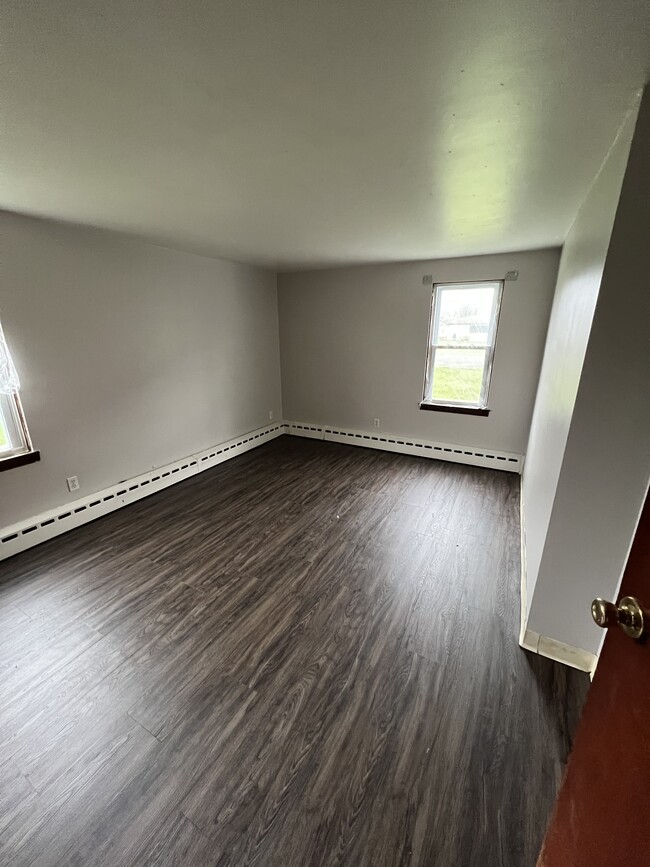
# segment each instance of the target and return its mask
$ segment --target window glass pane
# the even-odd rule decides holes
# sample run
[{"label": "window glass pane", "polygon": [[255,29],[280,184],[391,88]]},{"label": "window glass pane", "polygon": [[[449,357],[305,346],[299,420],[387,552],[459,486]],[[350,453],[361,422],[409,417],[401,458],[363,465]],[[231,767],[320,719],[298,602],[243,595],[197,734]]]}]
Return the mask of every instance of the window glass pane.
[{"label": "window glass pane", "polygon": [[7,450],[10,446],[9,437],[0,406],[0,452]]},{"label": "window glass pane", "polygon": [[439,307],[437,335],[434,334],[434,343],[444,346],[464,344],[486,346],[490,332],[490,324],[496,287],[488,285],[472,287],[440,287],[438,301]]},{"label": "window glass pane", "polygon": [[486,350],[471,348],[441,348],[435,349],[435,360],[433,373],[432,392],[430,399],[441,400],[461,401],[465,403],[480,403]]},{"label": "window glass pane", "polygon": [[486,408],[493,357],[499,306],[503,283],[499,281],[434,285],[432,297],[432,310],[424,394],[424,402],[461,405]]},{"label": "window glass pane", "polygon": [[0,394],[0,456],[5,456],[9,453],[21,450],[26,446],[19,423],[18,417],[13,407],[14,397]]}]

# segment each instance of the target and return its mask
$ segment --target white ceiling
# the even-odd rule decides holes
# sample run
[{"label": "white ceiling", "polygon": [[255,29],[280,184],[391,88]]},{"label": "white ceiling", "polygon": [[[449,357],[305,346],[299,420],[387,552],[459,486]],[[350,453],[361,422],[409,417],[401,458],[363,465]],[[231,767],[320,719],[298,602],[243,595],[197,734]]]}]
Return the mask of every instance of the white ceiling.
[{"label": "white ceiling", "polygon": [[4,0],[0,17],[2,36],[1,208],[120,230],[170,246],[283,268],[465,255],[561,244],[590,183],[649,73],[648,19],[644,0],[199,0]]}]

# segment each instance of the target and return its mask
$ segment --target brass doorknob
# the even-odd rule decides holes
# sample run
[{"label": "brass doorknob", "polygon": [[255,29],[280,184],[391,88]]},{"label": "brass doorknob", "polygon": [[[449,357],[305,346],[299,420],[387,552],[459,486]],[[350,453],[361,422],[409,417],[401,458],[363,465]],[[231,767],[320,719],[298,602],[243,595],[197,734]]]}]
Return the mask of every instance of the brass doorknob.
[{"label": "brass doorknob", "polygon": [[644,612],[638,600],[633,597],[623,597],[617,605],[598,597],[592,601],[591,611],[594,622],[602,628],[608,628],[613,625],[618,624],[628,636],[637,639],[643,635],[645,626],[644,617]]}]

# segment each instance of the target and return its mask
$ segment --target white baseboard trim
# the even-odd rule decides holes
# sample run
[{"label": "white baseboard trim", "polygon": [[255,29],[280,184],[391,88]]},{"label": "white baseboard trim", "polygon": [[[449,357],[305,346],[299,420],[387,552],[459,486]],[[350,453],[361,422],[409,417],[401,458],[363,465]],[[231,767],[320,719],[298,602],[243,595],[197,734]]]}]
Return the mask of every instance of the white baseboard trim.
[{"label": "white baseboard trim", "polygon": [[592,674],[595,669],[597,661],[597,656],[590,652],[539,634],[526,628],[519,645],[525,649],[550,659],[567,665],[582,671]]},{"label": "white baseboard trim", "polygon": [[501,451],[416,439],[399,435],[347,429],[331,426],[323,426],[286,420],[285,425],[288,433],[292,435],[354,445],[404,454],[413,455],[514,472],[521,473],[524,459],[522,455]]},{"label": "white baseboard trim", "polygon": [[521,472],[524,457],[504,452],[486,451],[380,433],[372,433],[284,421],[255,430],[229,441],[85,496],[6,527],[0,529],[0,561],[89,522],[269,441],[285,433],[299,436],[363,446],[377,449],[517,472]]},{"label": "white baseboard trim", "polygon": [[523,488],[523,478],[520,485],[520,629],[519,642],[522,647],[525,636],[528,607],[527,596],[527,564],[526,545],[525,522],[525,510]]},{"label": "white baseboard trim", "polygon": [[542,635],[527,628],[527,567],[525,521],[525,505],[522,485],[520,496],[521,567],[521,599],[519,644],[524,649],[588,673],[593,677],[598,658],[595,654]]},{"label": "white baseboard trim", "polygon": [[4,559],[89,522],[209,468],[252,449],[285,433],[283,422],[278,423],[254,430],[234,439],[127,480],[122,481],[110,487],[65,504],[10,526],[0,529],[0,560]]},{"label": "white baseboard trim", "polygon": [[519,643],[522,648],[531,652],[538,653],[539,640],[541,636],[537,633],[524,627],[519,641]]},{"label": "white baseboard trim", "polygon": [[[239,455],[286,433],[298,436],[351,444],[406,454],[410,454],[480,466],[487,466],[520,473],[524,456],[491,451],[487,453],[443,444],[388,435],[370,434],[360,431],[350,431],[292,422],[279,422],[253,431],[203,451],[65,504],[0,530],[0,561],[78,527]],[[525,649],[589,673],[593,676],[597,661],[597,655],[538,634],[525,627],[526,600],[525,541],[522,499],[522,547],[521,622],[520,645]]]}]

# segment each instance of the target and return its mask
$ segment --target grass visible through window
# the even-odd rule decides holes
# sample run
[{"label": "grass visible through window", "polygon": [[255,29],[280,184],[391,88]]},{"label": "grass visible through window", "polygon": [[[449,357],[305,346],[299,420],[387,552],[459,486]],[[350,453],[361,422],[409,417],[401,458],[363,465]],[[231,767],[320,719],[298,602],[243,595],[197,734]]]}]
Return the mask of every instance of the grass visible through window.
[{"label": "grass visible through window", "polygon": [[478,403],[480,398],[483,373],[482,369],[451,367],[435,367],[432,395],[433,400],[448,400]]},{"label": "grass visible through window", "polygon": [[1,405],[0,407],[0,452],[7,450],[10,446],[10,442],[9,435],[3,413]]}]

